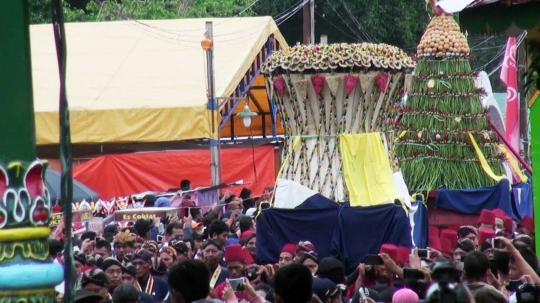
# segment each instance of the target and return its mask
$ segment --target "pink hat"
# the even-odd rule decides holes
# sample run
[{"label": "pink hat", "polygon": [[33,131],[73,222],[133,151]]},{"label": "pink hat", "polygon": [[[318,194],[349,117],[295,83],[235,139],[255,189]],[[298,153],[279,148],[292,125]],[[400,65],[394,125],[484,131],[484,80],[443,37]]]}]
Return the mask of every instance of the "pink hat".
[{"label": "pink hat", "polygon": [[[452,250],[453,246],[451,241],[449,239],[445,238],[442,238],[440,239],[441,243],[441,252],[449,254],[452,254]],[[457,244],[457,241],[456,242]]]},{"label": "pink hat", "polygon": [[478,223],[480,224],[484,224],[495,225],[495,215],[492,211],[488,210],[482,210],[482,211],[479,217]]},{"label": "pink hat", "polygon": [[520,222],[519,222],[518,226],[526,228],[531,232],[534,232],[534,222],[533,218],[529,216],[524,216]]},{"label": "pink hat", "polygon": [[513,219],[510,217],[506,216],[503,218],[505,231],[508,233],[513,233]]},{"label": "pink hat", "polygon": [[403,288],[405,289],[401,289],[394,293],[392,300],[392,303],[418,303],[419,301],[419,296],[413,291],[409,289]]},{"label": "pink hat", "polygon": [[243,250],[241,245],[237,244],[233,244],[228,246],[225,248],[225,261],[226,263],[233,262],[237,262],[235,261],[246,263],[246,255]]},{"label": "pink hat", "polygon": [[441,239],[446,239],[450,241],[452,247],[457,243],[458,237],[457,231],[452,229],[445,229],[441,231]]},{"label": "pink hat", "polygon": [[429,236],[437,236],[438,238],[439,234],[439,229],[435,226],[430,225],[428,231],[429,232]]},{"label": "pink hat", "polygon": [[397,247],[397,260],[394,260],[397,262],[403,264],[408,264],[409,262],[409,257],[411,253],[411,249],[407,247]]},{"label": "pink hat", "polygon": [[398,257],[398,247],[392,244],[383,244],[380,249],[380,253],[384,253],[388,254],[391,258],[392,260],[397,261]]},{"label": "pink hat", "polygon": [[294,257],[296,253],[296,246],[293,244],[289,244],[291,243],[284,245],[281,251],[281,253],[288,253],[292,256]]},{"label": "pink hat", "polygon": [[492,211],[495,215],[496,218],[504,219],[505,215],[506,216],[505,212],[501,209],[497,209],[499,208],[492,210]]},{"label": "pink hat", "polygon": [[440,251],[442,250],[440,238],[438,237],[434,237],[430,236],[429,239],[428,245],[429,247],[438,251]]},{"label": "pink hat", "polygon": [[248,238],[255,233],[254,232],[253,230],[248,230],[246,231],[245,231],[241,234],[240,239],[242,240]]},{"label": "pink hat", "polygon": [[315,246],[309,241],[300,241],[296,246],[296,253],[297,255],[301,253],[308,252],[316,252],[315,250]]},{"label": "pink hat", "polygon": [[486,240],[495,238],[496,236],[495,231],[494,231],[490,229],[481,229],[480,231],[479,229],[478,242],[480,245],[486,241]]}]

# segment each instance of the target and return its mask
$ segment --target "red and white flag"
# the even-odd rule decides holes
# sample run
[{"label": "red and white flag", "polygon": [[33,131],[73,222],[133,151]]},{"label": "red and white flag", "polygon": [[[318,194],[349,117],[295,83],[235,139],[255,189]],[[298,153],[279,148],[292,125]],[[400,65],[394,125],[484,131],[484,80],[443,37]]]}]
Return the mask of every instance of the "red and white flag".
[{"label": "red and white flag", "polygon": [[515,37],[510,37],[507,42],[505,54],[500,76],[501,81],[507,86],[507,95],[506,114],[505,125],[506,129],[505,138],[516,152],[520,150],[519,129],[519,105],[517,89],[517,78],[516,55],[517,46]]}]

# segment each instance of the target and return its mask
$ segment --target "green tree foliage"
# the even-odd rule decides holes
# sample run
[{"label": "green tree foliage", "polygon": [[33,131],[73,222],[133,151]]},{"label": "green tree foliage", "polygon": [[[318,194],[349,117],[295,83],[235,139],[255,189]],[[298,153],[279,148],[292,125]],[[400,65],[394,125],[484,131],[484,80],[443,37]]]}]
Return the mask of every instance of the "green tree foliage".
[{"label": "green tree foliage", "polygon": [[[316,22],[316,38],[323,34],[328,35],[329,42],[348,42],[371,41],[388,43],[406,49],[415,48],[429,20],[424,1],[410,0],[359,0],[355,1],[339,0],[332,0],[322,1],[316,0],[315,4]],[[280,29],[289,43],[302,40],[302,11],[300,10],[290,21],[284,22]],[[275,16],[297,3],[297,0],[284,0],[282,1],[270,1],[256,5],[254,9],[257,15],[270,15]]]},{"label": "green tree foliage", "polygon": [[526,43],[528,44],[527,48],[530,55],[530,63],[526,73],[526,89],[530,90],[535,89],[540,89],[540,42],[534,40],[530,40]]},{"label": "green tree foliage", "polygon": [[52,8],[51,7],[51,0],[28,0],[29,8],[29,18],[31,24],[35,24],[50,23],[51,21]]},{"label": "green tree foliage", "polygon": [[[167,19],[184,18],[219,17],[230,17],[244,11],[242,14],[248,16],[253,14],[250,9],[245,11],[243,10],[251,4],[252,0],[140,0],[94,0],[88,1],[73,0],[65,2],[65,20],[68,22],[113,21],[132,19],[139,20]],[[51,22],[50,4],[50,0],[30,0],[30,5],[31,15],[30,20],[32,24],[47,23]]]}]

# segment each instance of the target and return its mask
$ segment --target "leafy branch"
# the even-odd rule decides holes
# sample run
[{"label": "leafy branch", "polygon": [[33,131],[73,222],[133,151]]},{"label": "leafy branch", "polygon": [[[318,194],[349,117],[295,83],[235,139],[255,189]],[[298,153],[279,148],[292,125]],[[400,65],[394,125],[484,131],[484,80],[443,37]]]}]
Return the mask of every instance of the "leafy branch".
[{"label": "leafy branch", "polygon": [[530,57],[530,61],[528,69],[525,75],[526,82],[525,83],[525,87],[527,90],[531,90],[535,88],[540,90],[540,42],[532,39],[528,39],[527,43],[528,53]]}]

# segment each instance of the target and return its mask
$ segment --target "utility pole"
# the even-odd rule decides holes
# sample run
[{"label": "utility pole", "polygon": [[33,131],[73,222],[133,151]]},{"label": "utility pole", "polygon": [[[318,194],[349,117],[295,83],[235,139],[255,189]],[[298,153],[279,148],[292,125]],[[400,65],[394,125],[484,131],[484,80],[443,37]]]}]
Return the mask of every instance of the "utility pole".
[{"label": "utility pole", "polygon": [[[53,262],[48,253],[50,229],[49,224],[51,209],[49,196],[46,191],[44,176],[47,164],[36,157],[35,136],[35,125],[30,44],[29,10],[30,6],[27,0],[0,1],[0,35],[2,39],[2,54],[0,58],[0,117],[0,143],[3,147],[0,152],[0,202],[3,206],[0,212],[0,237],[2,244],[2,257],[0,261],[0,268],[4,277],[0,281],[1,299],[7,302],[57,302],[54,295],[55,287],[64,280],[64,270],[62,266]],[[66,285],[74,286],[74,281],[68,277]],[[66,302],[74,302],[67,293]],[[51,73],[49,77],[57,77],[58,74]]]},{"label": "utility pole", "polygon": [[212,186],[220,185],[220,166],[219,143],[219,135],[217,119],[218,115],[217,111],[218,107],[217,100],[215,94],[215,82],[213,49],[214,45],[213,36],[213,23],[210,21],[206,21],[206,29],[205,38],[201,43],[201,45],[206,54],[207,76],[207,95],[208,99],[207,108],[210,112],[211,122],[210,120],[211,134],[209,142],[210,144],[210,159]]},{"label": "utility pole", "polygon": [[315,33],[314,26],[315,28],[314,11],[315,7],[314,0],[307,0],[303,8],[303,42],[305,45],[310,44],[315,44]]}]

